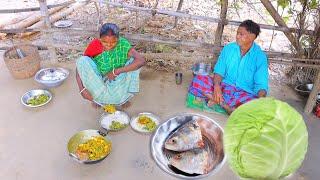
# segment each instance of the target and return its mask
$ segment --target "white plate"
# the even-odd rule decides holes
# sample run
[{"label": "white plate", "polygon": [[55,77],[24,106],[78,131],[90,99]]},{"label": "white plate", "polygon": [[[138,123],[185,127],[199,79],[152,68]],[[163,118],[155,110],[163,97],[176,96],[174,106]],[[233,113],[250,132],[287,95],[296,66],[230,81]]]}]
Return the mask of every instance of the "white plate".
[{"label": "white plate", "polygon": [[[159,117],[158,117],[155,115],[151,113],[145,112],[141,113],[140,113],[136,116],[131,119],[130,124],[133,129],[138,132],[145,133],[151,133],[154,131],[149,131],[145,129],[144,130],[144,125],[142,125],[139,123],[138,122],[138,118],[141,116],[146,116],[152,119],[156,124],[157,127],[159,124]],[[155,130],[158,128],[156,127],[154,130]]]},{"label": "white plate", "polygon": [[[109,131],[118,131],[123,129],[127,127],[129,123],[130,118],[125,112],[121,111],[116,111],[115,113],[111,114],[103,113],[100,118],[100,121],[101,127]],[[112,121],[116,121],[126,125],[126,126],[121,129],[115,130],[110,128]]]},{"label": "white plate", "polygon": [[61,20],[56,22],[55,21],[54,26],[60,28],[64,28],[69,27],[73,25],[73,22],[69,20]]}]

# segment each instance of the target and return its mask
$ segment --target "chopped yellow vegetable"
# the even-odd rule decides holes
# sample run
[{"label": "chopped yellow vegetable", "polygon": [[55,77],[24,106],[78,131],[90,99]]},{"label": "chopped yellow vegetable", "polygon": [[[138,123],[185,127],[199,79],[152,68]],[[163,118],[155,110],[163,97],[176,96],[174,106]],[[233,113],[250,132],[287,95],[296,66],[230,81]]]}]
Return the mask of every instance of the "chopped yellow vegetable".
[{"label": "chopped yellow vegetable", "polygon": [[151,118],[148,117],[144,115],[140,116],[138,119],[138,123],[144,125],[145,125],[151,122],[152,121]]},{"label": "chopped yellow vegetable", "polygon": [[156,126],[156,124],[150,117],[143,115],[138,118],[138,123],[142,125],[143,125],[143,129],[144,129],[150,132],[154,130],[155,130]]},{"label": "chopped yellow vegetable", "polygon": [[112,105],[108,104],[108,105],[103,106],[104,111],[108,113],[112,114],[116,112],[116,109],[114,105]]},{"label": "chopped yellow vegetable", "polygon": [[94,137],[86,142],[77,146],[76,153],[77,157],[81,160],[98,160],[104,157],[108,154],[110,153],[112,146],[111,147],[111,142],[107,142],[103,137],[97,136],[98,137]]}]

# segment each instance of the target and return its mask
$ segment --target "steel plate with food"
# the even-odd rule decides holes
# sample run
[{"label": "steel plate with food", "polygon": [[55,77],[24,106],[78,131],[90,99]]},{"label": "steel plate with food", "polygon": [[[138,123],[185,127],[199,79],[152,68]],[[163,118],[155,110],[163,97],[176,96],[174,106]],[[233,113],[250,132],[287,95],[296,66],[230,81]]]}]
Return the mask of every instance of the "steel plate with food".
[{"label": "steel plate with food", "polygon": [[196,114],[187,113],[183,113],[170,118],[158,127],[151,140],[151,153],[158,166],[163,170],[169,174],[179,178],[189,179],[202,178],[212,175],[218,171],[225,162],[225,157],[223,149],[223,144],[222,140],[223,136],[223,130],[215,121],[205,116]]},{"label": "steel plate with food", "polygon": [[139,113],[137,116],[133,117],[130,123],[131,127],[136,131],[143,133],[151,133],[156,129],[159,124],[159,117],[151,113],[145,112],[143,113]]},{"label": "steel plate with food", "polygon": [[70,138],[70,139],[68,143],[68,151],[70,156],[77,161],[81,163],[87,163],[85,164],[95,163],[100,161],[104,159],[111,152],[112,146],[111,140],[104,134],[99,132],[98,130],[85,130],[79,132]]},{"label": "steel plate with food", "polygon": [[52,95],[49,91],[41,89],[34,89],[36,90],[31,90],[25,93],[21,98],[21,103],[27,107],[38,107],[42,106],[46,104],[52,99]]},{"label": "steel plate with food", "polygon": [[100,121],[101,127],[109,131],[119,131],[127,127],[129,124],[130,117],[125,112],[121,111],[116,111],[113,113],[109,113],[111,114],[105,113],[103,113],[100,118]]}]

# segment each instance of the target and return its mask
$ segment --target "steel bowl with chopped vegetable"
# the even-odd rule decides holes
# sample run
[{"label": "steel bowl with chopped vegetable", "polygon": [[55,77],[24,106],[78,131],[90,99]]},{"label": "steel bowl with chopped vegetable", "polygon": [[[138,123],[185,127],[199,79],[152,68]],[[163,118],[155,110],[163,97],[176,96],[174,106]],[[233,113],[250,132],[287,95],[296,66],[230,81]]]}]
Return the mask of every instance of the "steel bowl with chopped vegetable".
[{"label": "steel bowl with chopped vegetable", "polygon": [[34,89],[36,90],[31,90],[25,93],[21,98],[21,102],[24,106],[29,107],[38,107],[42,106],[46,104],[52,99],[52,95],[49,91],[40,89]]}]

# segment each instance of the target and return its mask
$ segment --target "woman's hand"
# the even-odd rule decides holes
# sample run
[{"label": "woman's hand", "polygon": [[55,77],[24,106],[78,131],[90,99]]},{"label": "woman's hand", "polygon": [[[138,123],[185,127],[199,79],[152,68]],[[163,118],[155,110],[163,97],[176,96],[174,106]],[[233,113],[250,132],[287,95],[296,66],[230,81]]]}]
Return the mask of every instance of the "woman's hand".
[{"label": "woman's hand", "polygon": [[86,99],[90,101],[93,101],[93,98],[89,91],[86,89],[84,90],[80,93],[84,99]]},{"label": "woman's hand", "polygon": [[106,78],[109,80],[114,80],[116,76],[117,75],[114,75],[112,71],[106,74]]},{"label": "woman's hand", "polygon": [[122,72],[121,69],[122,68],[117,68],[119,69],[114,69],[114,70],[106,74],[107,79],[109,80],[113,80]]},{"label": "woman's hand", "polygon": [[221,87],[220,85],[216,85],[214,86],[213,99],[216,103],[221,104],[224,100],[222,96],[222,92]]}]

